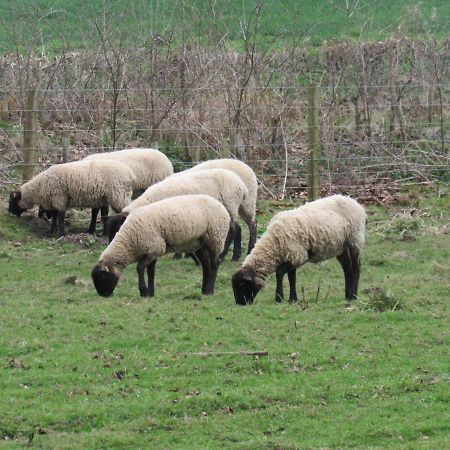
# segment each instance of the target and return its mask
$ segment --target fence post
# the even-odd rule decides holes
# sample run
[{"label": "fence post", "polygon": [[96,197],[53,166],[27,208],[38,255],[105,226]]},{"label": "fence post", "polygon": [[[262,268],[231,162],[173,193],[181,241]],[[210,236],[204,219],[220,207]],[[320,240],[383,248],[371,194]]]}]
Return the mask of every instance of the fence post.
[{"label": "fence post", "polygon": [[69,135],[65,135],[63,138],[62,143],[62,157],[63,163],[65,163],[69,162],[70,158],[69,159],[70,151],[70,137]]},{"label": "fence post", "polygon": [[36,98],[36,89],[33,88],[27,91],[26,105],[24,123],[23,148],[23,162],[22,181],[23,183],[29,180],[33,177],[37,142],[37,121]]},{"label": "fence post", "polygon": [[319,113],[317,93],[317,88],[315,85],[311,84],[308,89],[308,138],[309,158],[308,165],[307,188],[308,201],[316,200],[320,194],[320,181],[319,177],[320,159],[320,147],[319,124]]},{"label": "fence post", "polygon": [[5,91],[2,96],[1,103],[1,110],[0,114],[1,114],[0,118],[2,122],[7,122],[9,119],[8,97],[8,95]]}]

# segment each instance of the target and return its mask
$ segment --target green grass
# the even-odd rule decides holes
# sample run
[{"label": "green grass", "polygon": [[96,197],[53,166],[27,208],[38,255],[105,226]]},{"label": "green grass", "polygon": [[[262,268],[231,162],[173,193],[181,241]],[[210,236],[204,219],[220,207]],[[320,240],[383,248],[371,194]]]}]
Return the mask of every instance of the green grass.
[{"label": "green grass", "polygon": [[[0,31],[0,47],[3,51],[27,44],[27,37],[34,35],[38,46],[58,48],[68,45],[75,48],[94,45],[96,33],[94,23],[97,19],[103,29],[103,16],[114,31],[115,37],[135,37],[134,33],[140,33],[144,38],[171,30],[177,33],[184,29],[188,38],[194,37],[212,42],[225,35],[232,41],[240,38],[240,22],[250,16],[257,2],[238,0],[220,0],[213,2],[202,0],[194,0],[187,2],[176,0],[161,2],[138,0],[133,1],[117,0],[110,1],[94,0],[88,2],[77,0],[16,0],[0,2],[0,16],[4,21]],[[261,35],[283,41],[298,36],[307,29],[307,41],[319,46],[324,40],[349,38],[354,39],[379,40],[401,31],[402,35],[419,38],[429,35],[438,38],[448,37],[447,19],[450,14],[450,3],[444,0],[428,0],[424,2],[401,0],[394,2],[387,0],[361,1],[358,8],[348,20],[343,10],[344,0],[327,1],[303,0],[265,0],[261,15]],[[107,5],[105,17],[102,12],[103,4]],[[333,3],[342,10],[334,8]]]},{"label": "green grass", "polygon": [[[305,302],[275,305],[273,276],[251,307],[235,307],[229,279],[238,265],[227,260],[220,269],[214,297],[200,296],[200,270],[189,260],[174,261],[168,256],[157,262],[156,295],[152,300],[139,298],[136,271],[130,266],[125,272],[112,298],[97,297],[89,276],[104,246],[83,237],[79,245],[37,238],[30,228],[38,219],[0,214],[0,307],[1,313],[0,356],[0,447],[77,449],[96,448],[238,448],[242,449],[267,448],[446,448],[450,447],[449,392],[449,309],[450,205],[448,196],[420,201],[421,226],[404,234],[400,224],[390,225],[395,211],[369,207],[368,240],[363,259],[359,301],[349,305],[343,301],[343,276],[336,260],[302,267],[298,272],[298,285],[304,287]],[[268,357],[237,356],[205,357],[186,355],[188,352],[268,350]],[[259,221],[262,231],[267,220],[284,206],[275,202],[261,202]],[[388,307],[383,313],[371,300],[395,299],[402,309]]]}]

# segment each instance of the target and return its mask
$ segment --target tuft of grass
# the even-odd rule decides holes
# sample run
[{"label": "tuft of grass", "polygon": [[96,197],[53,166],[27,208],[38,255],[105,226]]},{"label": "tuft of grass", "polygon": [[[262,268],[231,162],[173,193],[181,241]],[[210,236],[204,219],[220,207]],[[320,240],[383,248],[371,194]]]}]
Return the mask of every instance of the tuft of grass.
[{"label": "tuft of grass", "polygon": [[370,310],[379,312],[392,311],[396,311],[404,309],[403,305],[399,300],[395,298],[390,290],[386,291],[382,288],[378,287],[375,287],[364,290],[364,293],[367,294],[367,297],[358,301],[358,305],[361,310]]}]

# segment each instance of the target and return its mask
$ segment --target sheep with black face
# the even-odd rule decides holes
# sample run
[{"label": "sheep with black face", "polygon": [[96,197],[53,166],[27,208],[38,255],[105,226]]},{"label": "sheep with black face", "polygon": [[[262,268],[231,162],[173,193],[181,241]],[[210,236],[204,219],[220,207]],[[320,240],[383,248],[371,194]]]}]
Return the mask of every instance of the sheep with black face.
[{"label": "sheep with black face", "polygon": [[[101,208],[109,204],[117,213],[130,203],[132,194],[132,185],[134,181],[134,175],[129,167],[117,161],[107,160],[83,160],[75,162],[54,165],[45,170],[21,186],[19,190],[10,193],[9,211],[18,216],[35,205],[38,205],[52,217],[51,234],[56,232],[61,237],[64,233],[64,219],[66,210],[71,207]],[[88,231],[95,229],[95,219],[92,219]]]},{"label": "sheep with black face", "polygon": [[[218,201],[206,195],[184,195],[168,198],[133,210],[110,244],[101,255],[98,263],[92,271],[92,279],[99,295],[107,297],[112,294],[125,267],[136,261],[141,296],[154,296],[154,287],[155,267],[157,259],[169,251],[194,252],[202,265],[203,273],[202,294],[213,294],[218,268],[218,257],[223,249],[230,225],[230,217],[224,206]],[[148,282],[144,279],[147,271]]]},{"label": "sheep with black face", "polygon": [[263,235],[256,244],[250,255],[246,257],[241,267],[232,277],[232,285],[236,303],[244,305],[253,303],[254,299],[263,286],[266,278],[275,271],[277,283],[275,297],[276,302],[283,302],[283,277],[287,272],[290,288],[289,301],[297,301],[296,284],[296,269],[307,262],[315,263],[336,257],[343,268],[345,279],[345,299],[356,299],[360,273],[360,256],[364,242],[366,215],[364,209],[352,198],[336,195],[312,202],[294,210],[282,212],[274,216]]},{"label": "sheep with black face", "polygon": [[241,179],[234,172],[223,169],[209,169],[211,170],[193,171],[173,175],[150,187],[140,196],[123,209],[122,213],[112,217],[108,223],[110,243],[127,218],[127,215],[137,208],[171,197],[190,194],[192,195],[205,194],[221,202],[227,210],[232,220],[229,233],[221,259],[225,256],[232,241],[234,240],[233,260],[239,259],[241,251],[241,229],[236,220],[239,210],[248,191]]}]

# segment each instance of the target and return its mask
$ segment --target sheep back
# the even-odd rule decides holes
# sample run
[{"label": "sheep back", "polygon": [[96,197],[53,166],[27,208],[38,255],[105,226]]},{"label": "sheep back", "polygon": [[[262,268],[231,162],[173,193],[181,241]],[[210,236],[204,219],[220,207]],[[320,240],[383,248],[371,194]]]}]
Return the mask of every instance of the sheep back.
[{"label": "sheep back", "polygon": [[[326,260],[341,254],[347,245],[360,252],[364,243],[366,216],[364,208],[351,198],[340,195],[334,195],[304,205],[294,210],[281,212],[274,216],[270,222],[265,233],[258,242],[252,252],[244,261],[243,265],[257,266],[266,264],[275,265],[284,262],[288,262],[297,267],[308,261],[315,263]],[[274,270],[261,270],[267,273]]]},{"label": "sheep back", "polygon": [[219,168],[230,170],[239,176],[248,189],[248,193],[244,198],[240,208],[240,213],[246,220],[253,221],[256,219],[256,207],[258,187],[257,178],[252,168],[242,161],[230,158],[223,159],[220,159],[205,161],[193,167],[185,172],[193,171],[214,169]]},{"label": "sheep back", "polygon": [[117,161],[98,160],[83,160],[75,162],[55,165],[40,173],[31,180],[23,185],[20,190],[22,195],[21,206],[28,209],[37,203],[45,209],[64,211],[70,207],[83,207],[96,208],[109,203],[114,210],[121,211],[131,200],[132,186],[135,176],[129,167]]},{"label": "sheep back", "polygon": [[240,178],[234,173],[228,170],[222,169],[205,170],[175,174],[156,184],[148,188],[143,194],[128,205],[122,212],[129,213],[135,209],[163,199],[176,196],[189,194],[194,195],[205,194],[219,201],[223,204],[233,220],[237,217],[238,211],[244,197],[248,192],[247,188]]},{"label": "sheep back", "polygon": [[133,148],[89,155],[86,159],[112,159],[124,163],[132,170],[136,177],[133,186],[133,190],[139,190],[146,189],[150,186],[160,181],[173,174],[173,167],[171,161],[161,152],[155,149],[139,148]]},{"label": "sheep back", "polygon": [[100,261],[106,260],[117,264],[118,267],[123,267],[145,255],[159,257],[171,250],[185,252],[195,252],[207,242],[209,247],[218,255],[223,249],[230,223],[230,217],[225,207],[218,201],[207,195],[183,195],[162,200],[133,210],[110,244],[100,257]]}]

